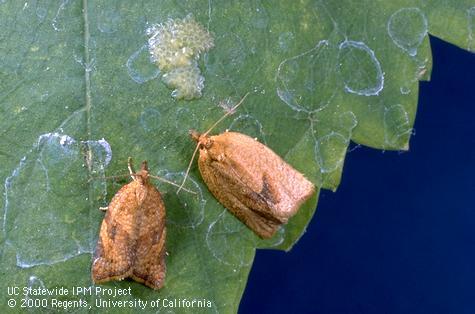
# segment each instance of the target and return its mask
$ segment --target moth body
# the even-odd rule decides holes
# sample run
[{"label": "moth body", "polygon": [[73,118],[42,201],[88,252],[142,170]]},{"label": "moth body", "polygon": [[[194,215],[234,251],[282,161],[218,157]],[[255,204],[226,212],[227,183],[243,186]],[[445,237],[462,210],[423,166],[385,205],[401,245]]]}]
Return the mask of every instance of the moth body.
[{"label": "moth body", "polygon": [[279,227],[295,214],[301,205],[314,194],[315,188],[313,184],[269,148],[249,136],[236,132],[225,132],[218,135],[210,136],[192,131],[190,133],[193,139],[198,142],[200,154],[198,160],[198,166],[203,179],[215,198],[258,235],[263,238],[271,238]]},{"label": "moth body", "polygon": [[166,272],[165,257],[166,253],[165,244],[166,235],[165,216],[165,207],[159,192],[149,181],[148,169],[146,162],[142,163],[140,172],[134,173],[129,159],[129,167],[133,181],[125,185],[115,194],[108,207],[101,225],[99,237],[94,256],[92,267],[92,280],[96,283],[101,283],[113,280],[121,280],[127,278],[131,278],[154,289],[162,288]]}]

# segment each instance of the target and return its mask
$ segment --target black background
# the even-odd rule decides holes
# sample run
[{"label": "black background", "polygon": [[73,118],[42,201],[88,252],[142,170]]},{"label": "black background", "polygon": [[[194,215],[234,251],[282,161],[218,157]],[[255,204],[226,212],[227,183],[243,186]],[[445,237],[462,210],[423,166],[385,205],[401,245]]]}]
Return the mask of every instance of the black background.
[{"label": "black background", "polygon": [[420,82],[419,104],[415,125],[415,134],[411,139],[409,152],[385,152],[359,146],[347,155],[340,187],[337,192],[322,191],[317,212],[308,227],[307,232],[289,253],[258,249],[256,257],[240,307],[241,313],[475,313],[475,78],[475,55],[432,37],[433,67],[431,82]]}]

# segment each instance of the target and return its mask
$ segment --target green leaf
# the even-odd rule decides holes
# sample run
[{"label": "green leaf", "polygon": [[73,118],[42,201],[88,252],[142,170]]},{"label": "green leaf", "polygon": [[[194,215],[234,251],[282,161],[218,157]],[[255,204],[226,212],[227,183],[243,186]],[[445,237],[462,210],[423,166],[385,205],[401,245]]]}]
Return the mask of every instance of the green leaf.
[{"label": "green leaf", "polygon": [[[18,311],[23,296],[9,296],[7,287],[68,288],[68,296],[27,297],[29,301],[48,299],[44,312],[67,305],[52,304],[52,299],[85,300],[94,308],[96,300],[148,301],[147,311],[167,310],[173,312],[236,312],[257,247],[289,250],[303,233],[315,210],[318,195],[304,204],[297,215],[273,239],[262,241],[230,214],[211,196],[194,165],[187,186],[200,192],[197,197],[182,192],[177,198],[174,187],[157,183],[167,206],[168,241],[167,277],[164,289],[158,292],[131,281],[113,282],[98,286],[105,288],[131,288],[132,295],[116,297],[104,295],[72,295],[72,287],[92,285],[90,274],[91,258],[103,214],[97,208],[107,204],[123,182],[87,179],[127,173],[126,160],[130,156],[137,160],[148,160],[152,173],[180,182],[195,146],[186,133],[190,128],[205,130],[223,114],[222,103],[236,103],[247,91],[251,93],[239,110],[216,129],[216,133],[228,128],[256,137],[302,172],[319,187],[337,190],[349,141],[376,148],[390,150],[407,150],[416,112],[419,81],[430,78],[431,62],[428,32],[466,49],[475,49],[475,7],[472,1],[280,1],[72,1],[24,1],[0,0],[0,162],[4,191],[2,195],[1,236],[2,300],[15,299]],[[199,58],[199,66],[206,81],[202,97],[191,101],[176,101],[160,78],[162,74],[150,60],[146,28],[171,18],[183,18],[190,14],[213,34],[215,47]],[[206,307],[189,309],[186,305],[164,308],[164,300],[201,300]],[[133,304],[126,304],[125,312],[134,312]],[[158,307],[151,302],[161,298]]]}]

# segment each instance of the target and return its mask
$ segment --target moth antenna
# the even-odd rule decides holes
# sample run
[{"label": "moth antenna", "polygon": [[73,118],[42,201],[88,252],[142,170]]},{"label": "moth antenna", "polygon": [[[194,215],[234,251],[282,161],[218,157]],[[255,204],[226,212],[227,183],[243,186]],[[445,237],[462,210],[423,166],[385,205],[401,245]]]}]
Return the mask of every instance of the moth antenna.
[{"label": "moth antenna", "polygon": [[[235,106],[234,106],[228,111],[209,128],[206,132],[202,134],[202,136],[206,136],[220,123],[227,117],[235,112],[235,111],[243,102],[249,94],[251,92],[247,92]],[[200,143],[198,142],[196,146],[191,159],[188,166],[182,183],[176,193],[178,194],[183,187],[189,174],[191,167],[197,152],[199,148]]]},{"label": "moth antenna", "polygon": [[133,174],[135,174],[136,173],[134,168],[133,166],[133,162],[131,157],[128,157],[128,168],[130,175],[132,178],[133,180],[134,178]]},{"label": "moth antenna", "polygon": [[197,152],[199,148],[200,143],[198,142],[193,153],[192,158],[191,158],[188,166],[183,180],[176,193],[177,194],[179,193],[181,189],[186,189],[183,187],[185,183],[191,169],[191,167]]},{"label": "moth antenna", "polygon": [[227,117],[235,112],[236,109],[242,104],[245,99],[249,94],[249,92],[247,92],[235,106],[234,106],[228,111],[219,119],[204,133],[203,134],[204,136],[208,135],[210,131],[211,131],[221,122]]},{"label": "moth antenna", "polygon": [[198,194],[195,192],[190,190],[183,187],[182,187],[174,182],[168,180],[161,177],[150,175],[148,176],[150,177],[166,183],[170,184],[174,186],[179,187],[184,190],[192,194]]},{"label": "moth antenna", "polygon": [[93,177],[88,180],[88,182],[91,182],[93,180],[102,180],[115,179],[128,177],[129,176],[134,174],[125,174],[123,175],[110,176],[104,177]]}]

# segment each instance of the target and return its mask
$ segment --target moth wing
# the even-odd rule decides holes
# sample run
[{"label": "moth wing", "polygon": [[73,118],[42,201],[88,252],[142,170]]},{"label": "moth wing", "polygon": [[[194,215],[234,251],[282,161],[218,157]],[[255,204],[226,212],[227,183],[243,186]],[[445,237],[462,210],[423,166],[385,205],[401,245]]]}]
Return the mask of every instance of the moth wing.
[{"label": "moth wing", "polygon": [[133,248],[134,239],[131,238],[132,230],[134,222],[130,220],[131,214],[137,209],[138,205],[135,193],[135,182],[131,182],[120,189],[113,198],[109,206],[101,225],[98,242],[95,250],[92,268],[92,278],[95,283],[105,282],[111,280],[120,280],[127,277],[131,274],[135,256]]},{"label": "moth wing", "polygon": [[245,200],[244,204],[266,217],[273,218],[281,223],[286,222],[286,217],[280,217],[277,206],[280,201],[280,196],[276,187],[274,186],[267,173],[263,171],[255,171],[252,175],[249,171],[247,166],[232,158],[224,158],[222,162],[225,165],[220,172],[228,181],[235,181],[235,185],[241,187],[241,189],[237,189],[238,192],[236,196],[241,197]]},{"label": "moth wing", "polygon": [[[239,219],[243,222],[258,235],[264,238],[270,238],[282,223],[280,219],[276,218],[273,212],[272,204],[266,196],[261,193],[263,191],[255,191],[243,180],[239,174],[241,172],[221,162],[212,162],[204,165],[200,162],[200,170],[206,182],[208,187],[215,197]],[[221,187],[226,186],[225,190]]]},{"label": "moth wing", "polygon": [[275,215],[284,222],[296,213],[302,203],[314,194],[315,189],[312,183],[268,147],[248,136],[237,132],[225,132],[215,138],[224,152],[226,157],[224,161],[238,174],[243,182],[244,182],[257,193],[261,195],[271,206]]},{"label": "moth wing", "polygon": [[[136,264],[131,275],[131,276],[135,281],[143,283],[154,289],[159,289],[163,286],[166,273],[165,255],[166,255],[165,243],[166,235],[166,228],[163,228],[158,242],[153,244]],[[138,249],[140,250],[140,245]]]},{"label": "moth wing", "polygon": [[166,253],[165,243],[166,239],[165,214],[165,206],[157,189],[150,184],[147,189],[147,195],[141,204],[140,213],[148,219],[143,219],[138,229],[139,234],[136,246],[136,261],[131,276],[136,281],[141,282],[154,289],[160,289],[163,285],[166,273],[165,257]]}]

